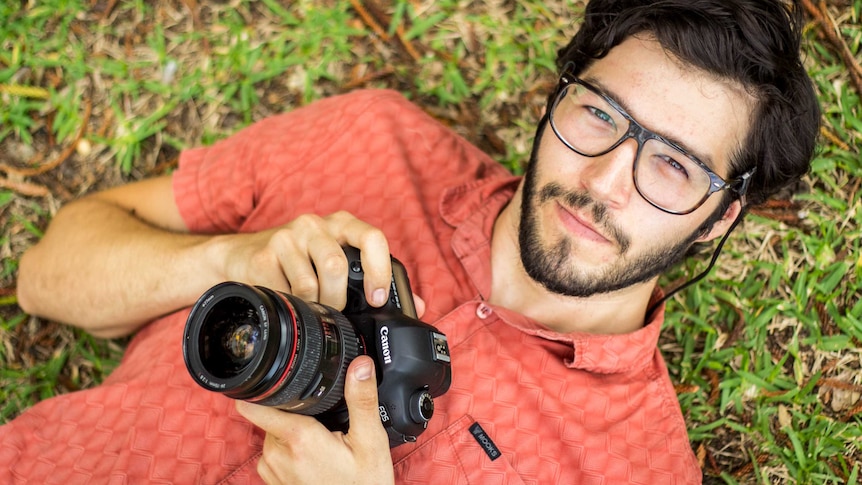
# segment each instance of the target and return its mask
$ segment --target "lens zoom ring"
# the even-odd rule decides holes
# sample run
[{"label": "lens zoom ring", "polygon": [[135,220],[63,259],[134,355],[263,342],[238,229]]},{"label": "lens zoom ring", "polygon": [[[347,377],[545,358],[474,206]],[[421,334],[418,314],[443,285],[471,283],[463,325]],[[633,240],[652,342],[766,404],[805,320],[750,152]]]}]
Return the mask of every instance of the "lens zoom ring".
[{"label": "lens zoom ring", "polygon": [[339,339],[342,346],[341,356],[342,360],[338,370],[338,374],[331,388],[319,402],[306,410],[300,411],[300,413],[310,415],[318,415],[331,409],[342,400],[343,396],[346,370],[350,363],[359,353],[359,349],[355,332],[351,323],[341,313],[334,313],[334,320],[337,325],[340,334]]}]

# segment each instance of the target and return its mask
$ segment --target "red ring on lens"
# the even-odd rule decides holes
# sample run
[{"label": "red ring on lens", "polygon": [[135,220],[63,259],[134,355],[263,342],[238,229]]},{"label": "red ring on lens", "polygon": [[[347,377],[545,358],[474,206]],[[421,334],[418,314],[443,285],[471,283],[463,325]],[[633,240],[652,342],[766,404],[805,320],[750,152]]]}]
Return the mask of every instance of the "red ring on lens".
[{"label": "red ring on lens", "polygon": [[[245,400],[249,402],[259,402],[273,395],[278,391],[293,369],[293,366],[296,359],[298,339],[297,315],[293,306],[290,301],[281,294],[277,294],[279,298],[283,301],[290,314],[290,319],[293,326],[293,341],[290,347],[292,351],[284,371],[277,381],[269,389],[257,396]],[[270,322],[274,321],[270,317]]]}]

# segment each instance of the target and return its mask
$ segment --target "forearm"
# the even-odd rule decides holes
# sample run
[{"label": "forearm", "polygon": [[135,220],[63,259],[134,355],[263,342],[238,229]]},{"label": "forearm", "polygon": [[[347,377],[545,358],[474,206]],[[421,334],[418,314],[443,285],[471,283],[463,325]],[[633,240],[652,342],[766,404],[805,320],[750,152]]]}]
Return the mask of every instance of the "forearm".
[{"label": "forearm", "polygon": [[81,327],[98,336],[113,337],[128,334],[154,318],[189,305],[208,288],[222,278],[212,264],[210,237],[177,232],[150,225],[123,208],[100,199],[82,199],[63,208],[56,216],[42,240],[22,256],[18,280],[18,295],[20,306],[29,313]]}]

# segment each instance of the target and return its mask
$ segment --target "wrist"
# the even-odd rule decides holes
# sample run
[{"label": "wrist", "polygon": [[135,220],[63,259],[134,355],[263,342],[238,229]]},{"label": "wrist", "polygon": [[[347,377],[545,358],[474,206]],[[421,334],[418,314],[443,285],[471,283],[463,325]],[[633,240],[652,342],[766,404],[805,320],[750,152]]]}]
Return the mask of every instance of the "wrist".
[{"label": "wrist", "polygon": [[200,268],[201,273],[207,275],[208,280],[214,285],[221,282],[228,281],[233,279],[229,270],[229,265],[232,259],[231,254],[233,245],[236,235],[229,234],[223,235],[212,235],[199,245],[191,249],[191,250],[200,252],[199,256]]}]

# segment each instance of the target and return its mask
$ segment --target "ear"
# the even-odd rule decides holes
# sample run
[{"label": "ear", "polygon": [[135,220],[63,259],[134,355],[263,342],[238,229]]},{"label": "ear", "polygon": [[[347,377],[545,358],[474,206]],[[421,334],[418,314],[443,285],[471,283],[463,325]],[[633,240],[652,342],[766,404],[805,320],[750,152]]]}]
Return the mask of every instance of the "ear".
[{"label": "ear", "polygon": [[725,234],[731,225],[740,214],[742,210],[742,204],[738,199],[733,201],[719,220],[715,222],[707,232],[696,240],[696,242],[707,242],[717,238]]}]

